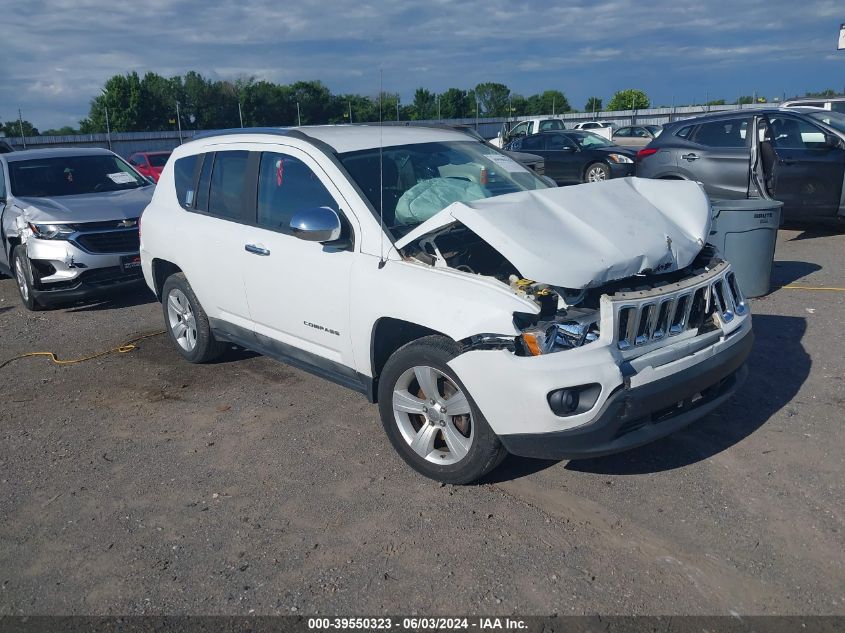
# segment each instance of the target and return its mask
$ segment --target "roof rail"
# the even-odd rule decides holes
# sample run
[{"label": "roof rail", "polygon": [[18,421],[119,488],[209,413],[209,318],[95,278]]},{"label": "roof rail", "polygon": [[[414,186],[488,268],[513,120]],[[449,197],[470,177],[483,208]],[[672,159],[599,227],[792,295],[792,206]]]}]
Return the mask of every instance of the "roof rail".
[{"label": "roof rail", "polygon": [[299,129],[278,127],[255,127],[253,128],[236,128],[202,132],[192,137],[191,141],[227,135],[265,134],[299,139],[310,144],[325,154],[331,156],[336,154],[336,149],[324,142],[308,135]]},{"label": "roof rail", "polygon": [[224,129],[208,131],[204,131],[194,135],[190,140],[195,140],[218,136],[242,134],[269,134],[281,136],[289,136],[293,128],[281,127],[253,127],[251,128],[238,128]]}]

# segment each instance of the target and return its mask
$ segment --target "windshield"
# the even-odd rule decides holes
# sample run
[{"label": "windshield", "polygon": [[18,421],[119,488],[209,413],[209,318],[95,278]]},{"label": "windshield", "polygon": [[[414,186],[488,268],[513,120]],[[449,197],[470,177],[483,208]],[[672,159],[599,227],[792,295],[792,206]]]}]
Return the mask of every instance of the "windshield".
[{"label": "windshield", "polygon": [[581,149],[590,149],[600,147],[610,147],[614,145],[606,139],[596,134],[589,132],[582,132],[577,134],[573,133],[571,137]]},{"label": "windshield", "polygon": [[149,162],[152,167],[164,167],[171,154],[167,153],[165,154],[149,154],[148,157]]},{"label": "windshield", "polygon": [[118,157],[109,155],[88,155],[86,156],[67,156],[8,162],[11,191],[14,196],[52,197],[93,193],[137,188],[150,184],[139,175],[124,161]]},{"label": "windshield", "polygon": [[[499,195],[549,187],[534,173],[507,156],[484,144],[473,141],[451,141],[394,146],[383,149],[383,171],[379,173],[379,148],[340,154],[340,161],[378,213],[382,199],[384,224],[393,237],[397,239],[454,202],[467,202]],[[380,179],[384,180],[380,191]]]},{"label": "windshield", "polygon": [[647,125],[644,127],[656,137],[659,136],[662,131],[662,126],[654,125]]},{"label": "windshield", "polygon": [[809,116],[824,123],[840,132],[845,133],[845,114],[828,111],[820,111],[818,112],[808,113]]}]

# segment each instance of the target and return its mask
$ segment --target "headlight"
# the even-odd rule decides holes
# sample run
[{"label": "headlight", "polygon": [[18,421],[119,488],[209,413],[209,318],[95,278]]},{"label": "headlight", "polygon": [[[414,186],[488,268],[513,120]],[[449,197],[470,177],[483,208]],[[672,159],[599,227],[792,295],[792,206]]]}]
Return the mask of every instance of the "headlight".
[{"label": "headlight", "polygon": [[598,313],[580,319],[549,323],[542,323],[525,329],[517,339],[523,355],[537,356],[563,350],[576,348],[598,340],[599,334]]},{"label": "headlight", "polygon": [[627,164],[635,162],[630,158],[624,155],[618,154],[609,154],[608,157],[612,162],[620,164]]},{"label": "headlight", "polygon": [[57,224],[39,224],[29,223],[28,225],[35,237],[42,239],[55,240],[66,240],[69,236],[75,232],[71,225]]}]

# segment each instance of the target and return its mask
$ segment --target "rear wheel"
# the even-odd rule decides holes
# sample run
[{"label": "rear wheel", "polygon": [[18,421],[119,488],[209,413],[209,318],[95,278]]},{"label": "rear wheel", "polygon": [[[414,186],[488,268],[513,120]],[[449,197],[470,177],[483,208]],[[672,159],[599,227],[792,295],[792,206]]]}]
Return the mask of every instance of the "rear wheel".
[{"label": "rear wheel", "polygon": [[497,466],[506,455],[506,451],[461,383],[447,363],[461,351],[455,342],[440,336],[430,336],[408,344],[393,354],[386,364],[379,380],[379,406],[382,422],[389,439],[402,458],[413,468],[425,476],[445,483],[464,484],[477,480]]},{"label": "rear wheel", "polygon": [[604,181],[610,178],[610,168],[604,163],[597,162],[589,165],[585,171],[584,182],[599,182]]},{"label": "rear wheel", "polygon": [[165,321],[169,337],[182,357],[193,363],[201,363],[211,361],[222,355],[226,348],[226,343],[215,340],[207,317],[183,272],[169,276],[162,287],[162,303]]},{"label": "rear wheel", "polygon": [[25,245],[19,245],[14,248],[12,260],[14,276],[23,305],[30,311],[38,311],[44,308],[34,297],[34,291],[36,283],[34,278],[32,266],[27,254]]}]

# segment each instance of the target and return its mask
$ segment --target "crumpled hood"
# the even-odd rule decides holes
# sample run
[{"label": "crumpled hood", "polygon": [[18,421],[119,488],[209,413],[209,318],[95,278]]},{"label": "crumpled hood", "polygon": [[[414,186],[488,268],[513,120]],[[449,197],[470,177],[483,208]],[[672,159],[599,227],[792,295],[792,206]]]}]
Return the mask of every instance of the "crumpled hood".
[{"label": "crumpled hood", "polygon": [[626,178],[597,183],[516,193],[466,203],[458,202],[451,204],[396,242],[397,248],[401,248],[429,234],[459,222],[481,237],[512,263],[524,277],[539,282],[573,289],[592,287],[647,271],[669,272],[689,265],[705,244],[709,232],[711,215],[709,200],[699,185],[692,182]]},{"label": "crumpled hood", "polygon": [[38,222],[64,222],[83,223],[138,218],[151,199],[155,186],[146,186],[137,189],[56,197],[16,197],[16,204],[25,211],[27,221]]}]

